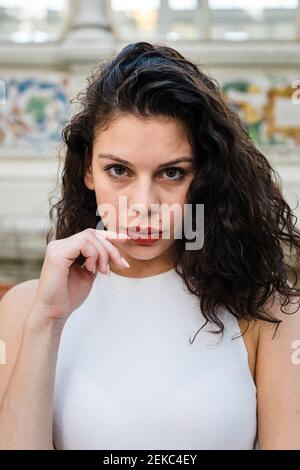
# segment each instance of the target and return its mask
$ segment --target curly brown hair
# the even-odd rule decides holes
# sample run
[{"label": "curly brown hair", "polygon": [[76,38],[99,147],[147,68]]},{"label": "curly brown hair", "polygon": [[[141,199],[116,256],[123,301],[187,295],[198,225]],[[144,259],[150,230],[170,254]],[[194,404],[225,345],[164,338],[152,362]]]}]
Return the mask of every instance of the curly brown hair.
[{"label": "curly brown hair", "polygon": [[[84,183],[84,174],[91,161],[93,142],[96,131],[104,127],[122,111],[144,117],[165,116],[177,119],[185,125],[196,160],[196,171],[187,193],[187,204],[205,204],[204,245],[200,250],[184,250],[185,239],[176,240],[178,257],[175,269],[182,277],[190,292],[198,297],[205,324],[210,321],[218,325],[220,331],[223,335],[224,325],[216,309],[222,305],[238,319],[252,320],[257,319],[277,323],[276,330],[281,320],[277,319],[265,310],[266,301],[274,295],[279,295],[282,305],[292,302],[292,297],[300,298],[297,283],[297,273],[290,263],[284,263],[284,257],[289,247],[289,258],[294,254],[298,262],[300,247],[300,233],[296,226],[297,219],[282,194],[277,174],[266,158],[255,146],[248,133],[245,125],[223,96],[218,82],[172,48],[160,43],[140,42],[127,44],[116,57],[100,62],[91,72],[85,92],[79,93],[76,97],[82,109],[73,116],[62,132],[63,139],[66,149],[61,186],[61,198],[50,208],[50,221],[56,212],[56,239],[64,238],[90,227],[96,228],[98,220],[95,192],[87,188]],[[48,243],[52,234],[51,228],[46,236]],[[290,279],[290,275],[294,275],[294,283]]]}]

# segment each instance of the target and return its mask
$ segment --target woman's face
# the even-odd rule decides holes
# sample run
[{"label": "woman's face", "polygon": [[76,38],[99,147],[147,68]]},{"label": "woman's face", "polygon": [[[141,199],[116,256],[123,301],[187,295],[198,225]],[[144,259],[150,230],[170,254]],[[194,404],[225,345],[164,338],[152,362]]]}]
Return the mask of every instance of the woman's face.
[{"label": "woman's face", "polygon": [[[84,178],[85,183],[88,188],[95,191],[98,210],[107,229],[125,233],[130,228],[138,232],[137,226],[143,229],[151,227],[165,231],[161,238],[153,235],[154,243],[143,244],[134,240],[135,236],[118,247],[119,251],[129,262],[133,259],[138,260],[149,260],[172,253],[172,247],[174,243],[174,223],[178,218],[178,213],[170,211],[170,217],[165,217],[160,210],[161,204],[170,209],[174,204],[181,208],[181,216],[179,220],[183,220],[183,209],[186,198],[186,193],[194,174],[194,157],[182,124],[176,120],[163,117],[148,118],[136,117],[131,114],[123,114],[111,122],[106,129],[98,132],[95,136],[93,147],[92,163]],[[115,208],[115,222],[105,217],[105,211],[102,210],[103,204],[108,204]],[[170,163],[181,158],[188,160],[175,163]],[[136,209],[130,214],[130,208]],[[122,204],[120,199],[121,195],[123,199]]]}]

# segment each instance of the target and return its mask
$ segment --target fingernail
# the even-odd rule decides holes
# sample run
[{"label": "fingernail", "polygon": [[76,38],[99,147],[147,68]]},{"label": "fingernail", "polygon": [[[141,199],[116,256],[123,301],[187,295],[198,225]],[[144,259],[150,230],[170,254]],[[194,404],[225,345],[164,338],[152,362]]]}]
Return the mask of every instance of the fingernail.
[{"label": "fingernail", "polygon": [[107,267],[106,274],[111,275],[110,267],[108,263]]},{"label": "fingernail", "polygon": [[94,269],[93,267],[92,271],[94,275],[96,271],[96,266],[94,266]]},{"label": "fingernail", "polygon": [[130,266],[126,259],[125,260],[122,256],[121,259],[124,265],[128,268],[130,268]]}]

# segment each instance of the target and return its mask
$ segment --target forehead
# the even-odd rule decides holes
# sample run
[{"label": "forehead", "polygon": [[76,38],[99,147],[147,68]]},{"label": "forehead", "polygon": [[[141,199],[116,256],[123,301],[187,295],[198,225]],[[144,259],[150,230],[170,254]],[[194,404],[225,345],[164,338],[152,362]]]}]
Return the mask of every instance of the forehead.
[{"label": "forehead", "polygon": [[184,156],[192,155],[185,128],[181,122],[177,120],[165,117],[161,117],[145,118],[127,114],[119,116],[109,123],[106,129],[95,133],[93,153],[105,152],[117,155],[135,164],[142,160],[155,163],[166,160]]}]

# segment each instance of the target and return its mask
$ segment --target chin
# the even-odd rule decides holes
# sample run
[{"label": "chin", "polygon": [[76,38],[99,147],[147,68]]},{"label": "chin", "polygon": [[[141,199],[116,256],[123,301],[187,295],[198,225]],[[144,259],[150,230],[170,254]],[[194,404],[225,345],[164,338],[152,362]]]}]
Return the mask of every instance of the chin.
[{"label": "chin", "polygon": [[168,247],[166,247],[155,245],[144,246],[140,245],[136,245],[129,248],[124,246],[123,248],[126,253],[133,258],[139,260],[149,260],[157,257],[161,255],[166,251]]}]

